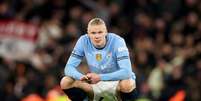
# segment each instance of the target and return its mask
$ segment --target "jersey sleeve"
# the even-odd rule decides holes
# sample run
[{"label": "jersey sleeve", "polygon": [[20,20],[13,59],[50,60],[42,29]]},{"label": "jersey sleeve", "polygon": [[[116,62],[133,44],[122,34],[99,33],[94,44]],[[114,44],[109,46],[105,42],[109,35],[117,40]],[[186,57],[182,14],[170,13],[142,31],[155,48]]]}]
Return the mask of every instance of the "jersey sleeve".
[{"label": "jersey sleeve", "polygon": [[84,45],[83,38],[84,37],[80,37],[77,42],[71,54],[71,55],[68,60],[64,70],[65,75],[69,76],[77,80],[78,80],[84,75],[78,71],[77,68],[81,62],[83,57],[84,57],[84,50],[83,43]]},{"label": "jersey sleeve", "polygon": [[100,74],[101,80],[121,80],[131,78],[132,74],[132,70],[131,63],[129,55],[128,49],[126,45],[124,40],[122,39],[120,39],[115,45],[115,52],[117,60],[117,63],[119,67],[119,70],[116,71],[111,73],[105,74]]}]

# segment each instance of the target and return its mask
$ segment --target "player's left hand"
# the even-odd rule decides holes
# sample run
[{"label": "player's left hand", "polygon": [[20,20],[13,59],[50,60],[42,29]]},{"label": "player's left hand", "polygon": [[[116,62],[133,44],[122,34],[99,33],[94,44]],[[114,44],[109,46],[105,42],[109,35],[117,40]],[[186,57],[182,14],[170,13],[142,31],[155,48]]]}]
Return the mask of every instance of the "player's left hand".
[{"label": "player's left hand", "polygon": [[94,73],[87,73],[87,75],[86,76],[90,79],[92,84],[95,84],[99,82],[100,80],[100,76],[98,74]]}]

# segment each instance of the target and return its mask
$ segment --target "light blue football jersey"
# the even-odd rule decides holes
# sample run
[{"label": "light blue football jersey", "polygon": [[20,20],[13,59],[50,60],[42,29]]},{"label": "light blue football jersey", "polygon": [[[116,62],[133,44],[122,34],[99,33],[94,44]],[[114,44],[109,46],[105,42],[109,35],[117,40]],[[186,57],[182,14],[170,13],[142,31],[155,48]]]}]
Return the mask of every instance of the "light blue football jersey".
[{"label": "light blue football jersey", "polygon": [[96,73],[100,75],[102,81],[103,80],[119,80],[128,79],[130,78],[135,79],[136,78],[134,72],[133,74],[132,69],[129,54],[128,49],[125,43],[124,39],[117,35],[112,33],[108,33],[106,37],[107,41],[105,46],[103,48],[99,49],[94,46],[91,41],[87,34],[83,35],[79,38],[65,67],[65,75],[69,76],[77,80],[81,80],[79,79],[84,75],[78,71],[77,68],[81,62],[84,56],[86,58],[87,62],[90,72]]}]

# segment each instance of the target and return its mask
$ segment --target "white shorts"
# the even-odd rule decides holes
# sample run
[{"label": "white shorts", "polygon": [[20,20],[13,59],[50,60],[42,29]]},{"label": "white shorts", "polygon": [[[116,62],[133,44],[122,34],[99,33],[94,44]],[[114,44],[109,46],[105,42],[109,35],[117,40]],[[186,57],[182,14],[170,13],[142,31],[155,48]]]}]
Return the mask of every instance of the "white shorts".
[{"label": "white shorts", "polygon": [[93,101],[120,101],[118,100],[117,87],[119,83],[119,81],[101,81],[96,84],[92,84],[93,91],[94,93],[94,97]]}]

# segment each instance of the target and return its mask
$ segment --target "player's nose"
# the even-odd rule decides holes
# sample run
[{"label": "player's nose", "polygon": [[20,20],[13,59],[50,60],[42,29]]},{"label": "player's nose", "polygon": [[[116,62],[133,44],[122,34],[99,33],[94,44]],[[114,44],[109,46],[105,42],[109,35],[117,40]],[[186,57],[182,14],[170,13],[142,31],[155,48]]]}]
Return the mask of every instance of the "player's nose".
[{"label": "player's nose", "polygon": [[96,40],[101,38],[99,37],[101,36],[96,35],[95,38]]}]

